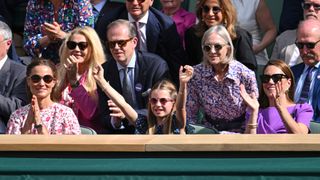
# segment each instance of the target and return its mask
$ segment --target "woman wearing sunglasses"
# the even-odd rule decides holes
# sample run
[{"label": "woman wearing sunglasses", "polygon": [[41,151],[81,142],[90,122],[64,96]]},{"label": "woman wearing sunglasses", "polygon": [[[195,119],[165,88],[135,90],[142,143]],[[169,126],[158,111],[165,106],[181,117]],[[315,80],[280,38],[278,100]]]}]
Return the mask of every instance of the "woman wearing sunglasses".
[{"label": "woman wearing sunglasses", "polygon": [[247,113],[247,121],[245,133],[257,134],[295,133],[293,134],[307,134],[309,131],[309,126],[313,116],[313,111],[312,106],[306,103],[304,104],[295,104],[293,99],[294,97],[294,83],[293,74],[288,65],[283,60],[273,60],[268,62],[264,69],[263,74],[261,77],[262,86],[260,96],[258,102],[256,95],[251,93],[248,94],[241,84],[241,95],[251,111]]},{"label": "woman wearing sunglasses", "polygon": [[55,65],[49,60],[39,59],[41,60],[35,60],[30,63],[27,68],[27,79],[28,93],[31,98],[31,103],[19,109],[12,113],[7,125],[7,134],[42,134],[46,135],[51,134],[80,134],[80,127],[77,118],[72,110],[68,107],[55,102],[54,101],[51,95],[52,91],[56,84],[56,79],[57,73]]},{"label": "woman wearing sunglasses", "polygon": [[94,71],[95,76],[97,83],[106,94],[121,110],[124,114],[125,118],[129,120],[131,124],[135,124],[136,128],[135,133],[138,134],[185,134],[186,120],[186,113],[185,109],[186,99],[187,83],[191,78],[193,74],[193,68],[187,65],[180,68],[179,76],[180,82],[180,88],[178,93],[173,83],[167,80],[162,80],[156,83],[152,88],[149,93],[148,112],[148,117],[137,113],[125,100],[118,92],[113,89],[110,85],[104,78],[103,74],[104,74],[102,66],[97,66]]},{"label": "woman wearing sunglasses", "polygon": [[76,28],[69,33],[66,38],[60,49],[60,60],[61,62],[58,68],[58,81],[54,96],[57,99],[62,103],[72,108],[77,116],[79,121],[80,125],[90,127],[99,133],[103,130],[103,126],[95,119],[98,109],[98,99],[96,82],[93,76],[93,69],[96,65],[100,65],[106,60],[100,40],[94,29],[90,27],[84,27],[82,28]]},{"label": "woman wearing sunglasses", "polygon": [[[187,111],[187,117],[188,123],[203,125],[208,128],[214,128],[220,131],[224,131],[241,133],[244,132],[245,122],[245,112],[246,106],[240,95],[239,85],[244,83],[245,89],[249,92],[258,94],[258,89],[254,72],[233,58],[233,52],[234,50],[231,38],[226,28],[221,25],[215,25],[205,32],[202,39],[202,50],[204,55],[202,63],[194,67],[194,77],[190,80],[188,88]],[[205,115],[203,119],[198,120],[198,113],[201,109]]]},{"label": "woman wearing sunglasses", "polygon": [[236,60],[237,60],[252,70],[256,70],[257,64],[252,48],[252,42],[251,35],[246,31],[236,26],[237,20],[237,16],[236,11],[232,4],[230,0],[199,0],[196,6],[196,13],[199,23],[187,30],[185,34],[185,47],[188,54],[189,61],[191,61],[193,65],[199,64],[202,60],[203,56],[201,44],[201,39],[203,36],[204,32],[214,25],[221,25],[225,26],[227,30],[231,37],[234,48],[234,55]]}]

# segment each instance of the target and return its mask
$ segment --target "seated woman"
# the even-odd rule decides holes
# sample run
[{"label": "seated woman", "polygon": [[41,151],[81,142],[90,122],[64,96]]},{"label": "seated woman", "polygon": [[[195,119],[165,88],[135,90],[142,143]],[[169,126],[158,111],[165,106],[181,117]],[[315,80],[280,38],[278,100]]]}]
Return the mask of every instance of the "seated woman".
[{"label": "seated woman", "polygon": [[138,134],[185,134],[186,118],[186,113],[185,109],[187,85],[186,84],[192,76],[193,72],[193,67],[185,65],[184,68],[180,68],[179,76],[180,80],[180,89],[178,94],[173,83],[167,80],[162,80],[156,83],[153,87],[150,92],[148,106],[148,117],[138,114],[125,100],[119,93],[112,88],[108,82],[104,79],[103,74],[103,70],[101,66],[97,66],[94,72],[95,74],[96,82],[107,95],[124,114],[125,117],[129,120],[131,124],[135,124],[136,128],[135,133]]},{"label": "seated woman", "polygon": [[213,26],[218,25],[223,25],[227,30],[231,38],[234,49],[234,53],[235,59],[243,64],[252,70],[256,70],[257,64],[254,53],[252,47],[252,39],[250,34],[245,30],[236,26],[237,22],[237,16],[236,11],[230,0],[198,0],[196,7],[196,13],[199,23],[188,29],[185,34],[185,47],[188,54],[188,58],[191,63],[190,65],[194,65],[199,64],[202,60],[203,56],[201,44],[201,40],[206,30]]},{"label": "seated woman", "polygon": [[20,108],[11,114],[10,118],[7,125],[7,134],[42,134],[46,135],[51,134],[80,134],[80,127],[77,118],[73,112],[69,107],[62,105],[53,101],[51,94],[52,94],[52,90],[56,84],[57,71],[55,65],[49,60],[41,59],[32,61],[27,67],[27,78],[28,92],[31,97],[32,95],[31,103],[25,106]]},{"label": "seated woman", "polygon": [[[261,77],[262,84],[259,102],[254,94],[248,94],[241,84],[241,95],[251,111],[247,113],[247,123],[245,133],[256,134],[271,134],[282,133],[305,134],[309,133],[309,126],[313,116],[313,111],[312,106],[306,103],[304,104],[295,104],[293,99],[294,97],[294,78],[289,66],[283,60],[273,60],[268,62],[264,69],[263,74]],[[260,104],[262,108],[259,108]]]},{"label": "seated woman", "polygon": [[82,28],[76,28],[69,33],[66,38],[60,49],[61,62],[58,68],[58,82],[55,90],[54,97],[62,103],[72,108],[77,116],[80,124],[81,125],[89,127],[93,129],[98,133],[103,131],[103,127],[99,121],[95,119],[98,109],[98,99],[96,83],[92,73],[95,66],[101,64],[106,60],[100,40],[94,29],[90,27],[84,27]]},{"label": "seated woman", "polygon": [[[245,119],[245,112],[246,106],[240,94],[239,84],[244,84],[246,90],[251,93],[254,92],[258,95],[257,81],[256,83],[255,73],[239,62],[233,59],[233,52],[234,50],[231,38],[226,28],[222,25],[214,25],[204,33],[202,40],[202,50],[204,55],[202,64],[194,66],[194,76],[190,81],[188,87],[188,92],[187,117],[188,123],[197,124],[201,124],[208,128],[214,128],[220,131],[228,131],[240,133],[244,131]],[[200,122],[197,121],[197,115],[199,110],[204,110],[204,119]]]}]

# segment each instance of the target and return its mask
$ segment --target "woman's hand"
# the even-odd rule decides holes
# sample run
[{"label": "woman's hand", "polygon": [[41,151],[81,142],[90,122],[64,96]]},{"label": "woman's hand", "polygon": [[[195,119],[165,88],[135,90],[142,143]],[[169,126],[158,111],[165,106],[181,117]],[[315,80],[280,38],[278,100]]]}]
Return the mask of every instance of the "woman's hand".
[{"label": "woman's hand", "polygon": [[186,84],[184,83],[190,82],[188,81],[192,78],[193,74],[193,67],[188,65],[184,65],[186,66],[180,66],[179,72],[179,76],[180,84]]},{"label": "woman's hand", "polygon": [[250,96],[246,91],[245,86],[242,84],[240,84],[240,94],[241,96],[245,102],[252,110],[257,112],[259,110],[259,106],[260,106],[256,96],[255,93],[251,93]]},{"label": "woman's hand", "polygon": [[66,67],[67,73],[67,77],[70,84],[74,84],[78,80],[77,78],[78,66],[78,62],[77,58],[73,55],[70,55],[67,59],[65,63],[64,64],[65,69]]},{"label": "woman's hand", "polygon": [[95,79],[98,85],[101,87],[101,85],[102,85],[104,81],[106,81],[104,77],[104,70],[101,65],[96,65],[93,69],[93,76]]},{"label": "woman's hand", "polygon": [[63,30],[62,32],[60,25],[56,22],[53,22],[52,24],[45,22],[42,27],[43,33],[43,34],[48,36],[51,42],[58,41],[56,40],[61,40],[65,38],[66,34]]},{"label": "woman's hand", "polygon": [[37,124],[42,124],[42,121],[40,115],[40,110],[37,98],[35,95],[32,96],[31,107],[34,119],[34,123]]},{"label": "woman's hand", "polygon": [[286,91],[288,90],[284,90],[282,84],[282,83],[283,82],[279,81],[275,84],[276,94],[272,94],[272,95],[274,102],[275,107],[278,109],[282,107],[283,103],[287,97],[286,96]]}]

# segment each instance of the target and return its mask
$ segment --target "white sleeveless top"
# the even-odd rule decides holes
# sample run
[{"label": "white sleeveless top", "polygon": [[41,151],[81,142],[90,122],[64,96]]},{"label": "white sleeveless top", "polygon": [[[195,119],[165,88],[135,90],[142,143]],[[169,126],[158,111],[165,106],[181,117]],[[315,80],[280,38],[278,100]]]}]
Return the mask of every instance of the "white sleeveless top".
[{"label": "white sleeveless top", "polygon": [[[242,28],[246,30],[252,35],[253,43],[254,45],[260,43],[262,38],[262,33],[260,29],[256,20],[256,16],[255,14],[259,4],[260,0],[232,0],[232,2],[235,7],[237,11],[237,17],[238,25]],[[265,49],[258,54],[256,54],[256,58],[258,65],[265,65],[268,61],[269,60],[268,55],[266,51],[266,49]]]}]

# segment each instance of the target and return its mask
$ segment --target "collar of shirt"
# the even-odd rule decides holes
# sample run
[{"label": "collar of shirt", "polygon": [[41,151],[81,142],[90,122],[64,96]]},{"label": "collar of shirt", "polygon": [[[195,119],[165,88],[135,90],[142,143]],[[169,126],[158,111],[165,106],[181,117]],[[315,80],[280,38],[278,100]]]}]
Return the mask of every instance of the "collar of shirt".
[{"label": "collar of shirt", "polygon": [[[233,80],[236,80],[236,75],[235,77],[236,71],[234,71],[238,68],[234,67],[235,65],[235,60],[231,60],[229,63],[228,71],[226,72],[225,77]],[[204,65],[203,76],[206,77],[214,77],[215,73],[213,66],[209,65]]]},{"label": "collar of shirt", "polygon": [[1,70],[8,58],[7,54],[3,59],[0,60],[0,70]]},{"label": "collar of shirt", "polygon": [[[128,65],[126,66],[132,68],[134,69],[135,67],[136,57],[136,53],[135,50]],[[123,66],[117,62],[116,62],[118,70],[120,71],[122,69],[127,68]]]},{"label": "collar of shirt", "polygon": [[[138,20],[138,22],[144,25],[147,24],[149,15],[149,11],[147,11],[145,15],[141,18]],[[128,13],[128,20],[131,22],[135,22],[134,18],[132,17],[130,13]]]},{"label": "collar of shirt", "polygon": [[101,9],[102,9],[106,2],[106,0],[101,0],[100,2],[95,5],[93,5],[96,10],[100,13]]}]

